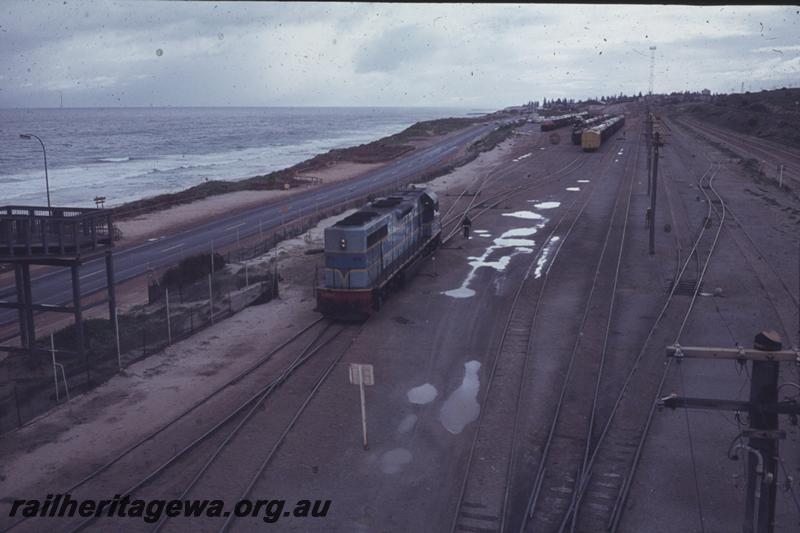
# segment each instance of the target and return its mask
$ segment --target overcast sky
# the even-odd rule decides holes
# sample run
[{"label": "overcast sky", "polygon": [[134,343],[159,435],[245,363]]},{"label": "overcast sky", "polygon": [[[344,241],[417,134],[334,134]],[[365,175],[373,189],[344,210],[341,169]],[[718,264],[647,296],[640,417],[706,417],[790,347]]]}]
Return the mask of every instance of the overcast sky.
[{"label": "overcast sky", "polygon": [[432,4],[171,2],[92,2],[73,0],[4,1],[0,3],[0,107],[58,106],[61,92],[65,106],[356,106],[447,106],[497,108],[542,98],[569,97],[576,98],[648,91],[650,46],[656,46],[655,92],[709,89],[721,92],[780,87],[800,85],[800,7],[746,7]]}]

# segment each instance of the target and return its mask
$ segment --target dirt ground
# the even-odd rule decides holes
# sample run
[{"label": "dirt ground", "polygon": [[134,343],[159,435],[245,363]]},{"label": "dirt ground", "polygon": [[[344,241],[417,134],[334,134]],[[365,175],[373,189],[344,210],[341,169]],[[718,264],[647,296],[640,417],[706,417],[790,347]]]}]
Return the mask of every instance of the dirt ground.
[{"label": "dirt ground", "polygon": [[[510,428],[516,390],[524,390],[519,458],[510,506],[517,511],[525,501],[573,342],[586,332],[578,320],[589,302],[593,271],[609,272],[617,255],[599,255],[606,227],[625,218],[609,214],[630,185],[629,234],[619,251],[623,266],[609,347],[609,384],[602,391],[599,413],[608,415],[618,385],[663,301],[680,252],[684,258],[708,209],[694,181],[720,153],[681,133],[664,151],[655,256],[648,255],[643,213],[648,204],[635,120],[628,124],[629,133],[596,154],[584,154],[569,144],[551,145],[531,126],[491,151],[429,185],[438,192],[444,214],[464,189],[474,190],[480,178],[491,178],[486,194],[521,185],[537,185],[504,201],[473,222],[471,239],[455,238],[424,263],[416,277],[388,299],[382,310],[348,340],[347,350],[253,488],[253,497],[332,498],[332,511],[326,519],[278,522],[281,531],[449,531],[470,448],[482,423],[500,420],[495,433],[499,448]],[[323,256],[304,252],[321,246],[321,224],[303,236],[281,244],[276,253],[282,279],[280,299],[254,307],[138,363],[100,387],[51,412],[29,426],[0,438],[0,494],[31,498],[71,484],[238,373],[314,319],[313,278]],[[797,235],[797,217],[786,216],[797,202],[774,187],[752,182],[734,162],[723,163],[716,184],[761,248],[760,253],[739,251],[734,234],[743,228],[727,223],[696,306],[680,341],[685,344],[747,345],[761,327],[790,328],[798,318],[778,292],[797,293],[796,250],[784,244]],[[714,412],[657,411],[623,516],[621,531],[738,531],[742,525],[742,469],[725,454],[741,423],[735,417]],[[197,496],[235,498],[304,396],[308,386],[303,375],[285,385],[275,403],[268,403],[242,451]],[[280,355],[205,406],[197,415],[121,466],[113,485],[127,485],[278,373],[288,361]],[[542,291],[542,314],[535,326],[530,365],[522,372],[514,365],[492,366],[517,287],[529,275]],[[663,391],[741,400],[747,393],[747,374],[733,364],[688,361],[670,368]],[[647,349],[638,372],[648,378],[627,395],[648,406],[657,393],[666,345],[673,340],[689,298],[683,295]],[[362,449],[358,388],[348,384],[348,363],[374,364],[376,385],[366,388],[370,448]],[[781,454],[798,490],[800,455],[797,426],[790,426]],[[490,462],[487,455],[474,458],[487,474],[480,482],[487,495],[498,489],[506,464]],[[789,490],[779,494],[777,531],[795,531],[798,523]],[[181,482],[165,478],[148,487],[147,495],[168,497]],[[219,525],[175,521],[173,529],[216,530]],[[500,404],[484,404],[491,372]],[[565,238],[556,256],[536,254],[556,242],[547,235]],[[263,530],[263,522],[239,522],[237,530]],[[114,523],[136,531],[150,528],[130,521]],[[791,366],[782,370],[786,382],[798,379]],[[102,485],[83,491],[94,496],[109,489]],[[555,178],[545,178],[565,166],[574,169]],[[599,313],[605,302],[594,301],[590,312]],[[540,276],[551,267],[546,291]],[[773,264],[777,278],[772,278],[763,262]],[[8,498],[0,501],[1,511],[8,510]],[[192,475],[189,466],[175,477]],[[601,350],[594,343],[584,353]],[[521,379],[528,388],[515,389]]]},{"label": "dirt ground", "polygon": [[[315,317],[312,287],[318,255],[307,256],[304,251],[321,248],[323,229],[351,212],[347,212],[323,221],[300,237],[282,242],[269,254],[277,258],[281,285],[281,298],[267,304],[246,309],[235,316],[169,348],[133,365],[95,390],[80,396],[39,418],[34,423],[0,438],[0,452],[4,457],[0,478],[0,493],[5,494],[46,483],[61,466],[55,457],[66,454],[73,458],[73,464],[100,464],[102,459],[151,431],[205,394],[238,373],[258,355],[279,344],[295,330]],[[429,184],[434,190],[443,191],[469,183],[499,161],[512,142],[508,142],[493,151],[481,154],[475,161]],[[172,208],[169,215],[154,214],[153,228],[180,210],[196,204]],[[216,206],[226,205],[223,196],[207,199]],[[345,175],[329,173],[324,177],[346,179]],[[117,291],[124,304],[127,290]],[[351,171],[362,165],[343,167]]]}]

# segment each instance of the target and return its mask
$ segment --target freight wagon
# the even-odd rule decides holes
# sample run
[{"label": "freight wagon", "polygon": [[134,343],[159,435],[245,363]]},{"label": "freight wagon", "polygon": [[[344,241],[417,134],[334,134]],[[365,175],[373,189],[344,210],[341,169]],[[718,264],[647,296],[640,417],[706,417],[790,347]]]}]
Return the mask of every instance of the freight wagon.
[{"label": "freight wagon", "polygon": [[581,137],[583,132],[590,127],[597,125],[603,122],[610,117],[607,115],[600,115],[600,116],[589,118],[578,123],[573,129],[571,136],[572,143],[575,145],[581,145]]},{"label": "freight wagon", "polygon": [[600,147],[602,143],[624,126],[625,120],[622,116],[610,118],[603,123],[588,129],[583,132],[581,138],[581,144],[583,151],[597,151]]},{"label": "freight wagon", "polygon": [[659,120],[653,121],[653,127],[652,131],[654,136],[652,141],[655,143],[657,137],[658,141],[657,142],[659,146],[664,146],[666,138],[666,132],[665,125]]},{"label": "freight wagon", "polygon": [[579,112],[581,113],[576,113],[556,116],[550,117],[541,123],[541,131],[550,131],[568,125],[573,124],[578,121],[587,116],[588,112]]},{"label": "freight wagon", "polygon": [[438,200],[434,192],[425,189],[415,189],[395,193],[387,197],[378,199],[324,230],[325,265],[321,286],[316,288],[317,310],[329,317],[345,320],[363,320],[379,308],[390,286],[403,281],[406,275],[419,259],[433,250],[440,243],[441,231]]}]

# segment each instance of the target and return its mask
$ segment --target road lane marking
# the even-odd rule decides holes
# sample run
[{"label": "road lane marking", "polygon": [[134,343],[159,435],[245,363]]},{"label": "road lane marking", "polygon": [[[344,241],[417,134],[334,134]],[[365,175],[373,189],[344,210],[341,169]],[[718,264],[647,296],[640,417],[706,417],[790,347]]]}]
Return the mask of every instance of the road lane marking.
[{"label": "road lane marking", "polygon": [[160,251],[160,253],[165,253],[171,250],[184,246],[185,242],[184,244],[183,242],[167,248]]},{"label": "road lane marking", "polygon": [[102,272],[104,270],[98,270],[93,272],[80,276],[80,279],[82,279],[93,276],[97,274]]},{"label": "road lane marking", "polygon": [[243,222],[238,224],[226,227],[225,230],[225,231],[229,231],[245,225],[246,225],[246,222]]}]

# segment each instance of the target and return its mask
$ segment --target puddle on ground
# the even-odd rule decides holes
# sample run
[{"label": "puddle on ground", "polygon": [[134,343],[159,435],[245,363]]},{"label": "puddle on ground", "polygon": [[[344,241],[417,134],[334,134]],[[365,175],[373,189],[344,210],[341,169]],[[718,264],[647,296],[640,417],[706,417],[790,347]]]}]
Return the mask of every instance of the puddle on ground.
[{"label": "puddle on ground", "polygon": [[580,187],[567,187],[565,190],[567,191],[576,192],[581,190]]},{"label": "puddle on ground", "polygon": [[[449,290],[441,293],[454,298],[469,298],[476,294],[474,290],[468,287],[480,267],[490,267],[498,271],[503,271],[508,265],[512,257],[521,253],[532,253],[536,242],[530,239],[519,238],[534,235],[548,221],[540,215],[530,212],[524,212],[534,215],[543,221],[533,227],[512,229],[507,231],[493,241],[493,244],[486,249],[481,257],[468,257],[471,269],[461,286],[455,289]],[[512,248],[509,254],[492,261],[488,260],[492,253],[502,248]]]},{"label": "puddle on ground", "polygon": [[[454,289],[443,292],[446,295],[455,298],[468,298],[473,296],[476,294],[475,291],[465,286],[458,288],[459,289]],[[465,281],[465,285],[471,280],[471,274],[467,281]]]},{"label": "puddle on ground", "polygon": [[544,218],[543,216],[537,213],[530,211],[517,211],[512,213],[503,213],[502,216],[512,217],[526,219],[536,220],[540,220]]},{"label": "puddle on ground", "polygon": [[517,228],[506,231],[503,235],[503,237],[513,237],[530,236],[535,234],[538,230],[538,228]]},{"label": "puddle on ground", "polygon": [[420,405],[429,403],[437,397],[438,393],[437,389],[432,384],[427,383],[410,389],[407,393],[407,397],[409,402]]},{"label": "puddle on ground", "polygon": [[406,464],[410,462],[412,458],[412,454],[407,449],[401,448],[397,448],[388,451],[381,455],[380,460],[380,467],[382,471],[387,474],[392,474],[400,472]]},{"label": "puddle on ground", "polygon": [[441,407],[440,420],[447,431],[454,434],[460,434],[465,426],[477,419],[480,411],[480,407],[477,400],[480,384],[478,374],[481,364],[477,361],[473,360],[465,363],[465,374],[461,384],[448,398]]},{"label": "puddle on ground", "polygon": [[401,434],[407,433],[413,429],[418,419],[417,415],[412,414],[408,414],[401,422],[398,426],[397,432]]},{"label": "puddle on ground", "polygon": [[534,272],[535,280],[541,277],[543,269],[547,262],[548,257],[550,254],[554,246],[561,238],[557,236],[553,236],[545,245],[539,258],[537,261],[537,266]]},{"label": "puddle on ground", "polygon": [[[535,203],[534,208],[539,209],[551,209],[559,207],[562,203],[555,201],[548,201],[544,202]],[[537,200],[529,200],[530,203],[537,202]]]}]

